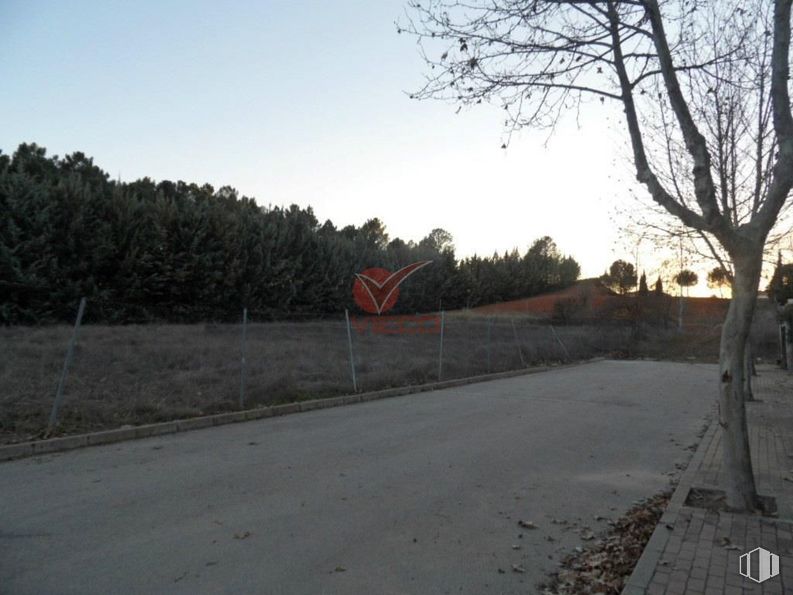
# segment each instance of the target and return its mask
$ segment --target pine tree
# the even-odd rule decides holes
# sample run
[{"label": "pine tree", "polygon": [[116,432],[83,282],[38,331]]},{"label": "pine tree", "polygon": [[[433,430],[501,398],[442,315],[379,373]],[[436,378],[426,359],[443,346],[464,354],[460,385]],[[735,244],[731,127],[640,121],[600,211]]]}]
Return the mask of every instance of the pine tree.
[{"label": "pine tree", "polygon": [[640,278],[639,288],[638,292],[640,296],[647,296],[649,293],[649,291],[646,278],[646,274],[643,272]]},{"label": "pine tree", "polygon": [[418,243],[389,238],[384,224],[377,219],[338,230],[329,220],[320,225],[310,207],[259,207],[251,198],[240,197],[233,188],[164,180],[158,183],[146,178],[127,183],[113,180],[84,153],[47,157],[45,148],[23,143],[12,156],[0,155],[0,324],[73,321],[75,306],[81,297],[88,298],[90,322],[160,322],[237,321],[244,306],[258,320],[282,318],[297,313],[312,315],[337,314],[350,305],[353,274],[374,265],[392,270],[419,260],[433,260],[433,264],[403,286],[397,308],[403,312],[433,311],[442,303],[449,309],[526,297],[573,284],[581,271],[575,259],[561,254],[550,237],[538,238],[523,257],[517,250],[488,258],[456,259],[452,235],[438,227]]}]

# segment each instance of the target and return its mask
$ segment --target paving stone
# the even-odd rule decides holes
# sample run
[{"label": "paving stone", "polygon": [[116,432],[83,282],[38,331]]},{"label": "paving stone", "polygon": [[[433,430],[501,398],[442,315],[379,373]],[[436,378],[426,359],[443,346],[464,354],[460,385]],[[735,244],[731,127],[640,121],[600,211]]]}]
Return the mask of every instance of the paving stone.
[{"label": "paving stone", "polygon": [[[753,403],[747,410],[749,429],[758,493],[776,498],[780,518],[767,518],[751,515],[709,511],[683,506],[667,510],[661,522],[673,524],[671,532],[659,533],[658,542],[649,544],[644,555],[652,555],[658,565],[646,592],[683,593],[702,595],[726,595],[747,593],[780,594],[793,591],[786,589],[782,579],[787,576],[793,585],[793,507],[793,482],[781,480],[793,471],[793,434],[789,412],[793,390],[793,376],[765,366],[756,382],[755,391],[761,401]],[[721,439],[716,426],[709,429],[692,459],[694,467],[685,471],[671,502],[682,501],[692,486],[718,486],[723,479]],[[780,575],[759,585],[741,576],[739,572],[739,558],[743,553],[760,546],[780,556]],[[630,581],[632,588],[641,588],[640,584]]]}]

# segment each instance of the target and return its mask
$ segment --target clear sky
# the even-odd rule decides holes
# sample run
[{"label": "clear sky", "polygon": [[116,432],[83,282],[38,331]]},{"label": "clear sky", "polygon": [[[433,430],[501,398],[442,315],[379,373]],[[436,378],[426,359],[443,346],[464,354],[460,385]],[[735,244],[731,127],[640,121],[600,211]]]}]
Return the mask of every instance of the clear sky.
[{"label": "clear sky", "polygon": [[584,276],[598,275],[618,256],[633,262],[636,256],[613,246],[621,238],[618,226],[609,220],[616,204],[630,201],[623,180],[631,178],[627,164],[614,157],[623,151],[606,122],[609,108],[594,103],[582,112],[580,127],[570,117],[546,145],[547,133],[524,132],[514,138],[507,152],[501,149],[503,117],[494,106],[455,113],[456,105],[409,100],[406,92],[419,88],[424,67],[411,38],[396,33],[394,22],[404,11],[404,0],[219,2],[189,1],[135,2],[98,1],[62,2],[3,0],[0,4],[0,149],[11,153],[20,142],[36,142],[58,156],[81,149],[113,176],[128,181],[144,176],[232,186],[264,205],[311,204],[320,220],[331,218],[339,227],[381,217],[392,237],[419,240],[436,226],[452,232],[459,256],[527,247],[537,236],[548,235],[582,264]]}]

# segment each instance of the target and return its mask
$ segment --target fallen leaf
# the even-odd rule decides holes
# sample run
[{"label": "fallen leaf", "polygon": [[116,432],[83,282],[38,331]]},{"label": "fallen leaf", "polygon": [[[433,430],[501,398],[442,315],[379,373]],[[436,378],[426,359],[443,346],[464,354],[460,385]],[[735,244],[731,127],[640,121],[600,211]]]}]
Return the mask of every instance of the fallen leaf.
[{"label": "fallen leaf", "polygon": [[519,520],[518,525],[524,528],[529,529],[536,529],[537,527],[533,522],[529,521]]},{"label": "fallen leaf", "polygon": [[604,538],[596,538],[589,527],[583,526],[574,528],[581,537],[590,542],[586,547],[576,546],[573,553],[563,558],[559,571],[551,575],[549,582],[541,586],[539,592],[545,595],[577,595],[584,593],[617,594],[623,590],[625,581],[630,574],[663,513],[669,500],[669,494],[665,493],[646,500],[637,501],[632,509],[625,515],[609,522],[609,532]]},{"label": "fallen leaf", "polygon": [[241,533],[235,533],[234,536],[235,539],[243,540],[252,535],[249,531],[245,531]]}]

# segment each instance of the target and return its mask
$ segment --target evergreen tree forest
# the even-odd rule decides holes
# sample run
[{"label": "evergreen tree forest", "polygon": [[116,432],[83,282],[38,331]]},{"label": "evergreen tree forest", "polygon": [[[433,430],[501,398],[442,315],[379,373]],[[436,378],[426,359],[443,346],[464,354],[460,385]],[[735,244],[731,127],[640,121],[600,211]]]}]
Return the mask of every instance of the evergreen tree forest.
[{"label": "evergreen tree forest", "polygon": [[346,308],[354,309],[351,292],[355,272],[377,266],[392,270],[419,260],[433,261],[403,284],[394,313],[421,312],[470,307],[538,294],[573,284],[579,276],[579,264],[572,258],[561,254],[550,237],[537,238],[523,255],[516,250],[489,257],[456,258],[452,236],[442,229],[433,230],[419,242],[390,238],[382,221],[372,218],[361,225],[338,228],[330,221],[319,222],[311,208],[262,206],[232,188],[145,179],[126,183],[114,180],[80,151],[64,157],[47,156],[45,149],[34,144],[21,144],[12,155],[0,154],[0,320],[4,324],[36,324],[73,321],[80,297],[88,299],[85,321],[99,323],[239,321],[243,306],[258,320],[338,316]]}]

